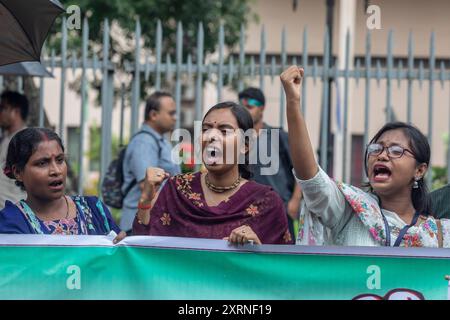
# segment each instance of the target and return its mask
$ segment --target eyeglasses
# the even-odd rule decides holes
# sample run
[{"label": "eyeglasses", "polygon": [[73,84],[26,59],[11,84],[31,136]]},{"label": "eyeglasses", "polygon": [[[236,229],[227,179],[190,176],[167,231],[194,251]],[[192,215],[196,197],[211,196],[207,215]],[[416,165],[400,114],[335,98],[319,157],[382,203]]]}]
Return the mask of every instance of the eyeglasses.
[{"label": "eyeglasses", "polygon": [[369,144],[367,147],[367,155],[370,156],[377,156],[381,154],[386,148],[388,157],[392,159],[401,158],[404,154],[405,152],[409,152],[414,158],[415,154],[410,150],[397,145],[393,145],[388,147],[382,145],[378,143],[372,143],[374,144]]}]

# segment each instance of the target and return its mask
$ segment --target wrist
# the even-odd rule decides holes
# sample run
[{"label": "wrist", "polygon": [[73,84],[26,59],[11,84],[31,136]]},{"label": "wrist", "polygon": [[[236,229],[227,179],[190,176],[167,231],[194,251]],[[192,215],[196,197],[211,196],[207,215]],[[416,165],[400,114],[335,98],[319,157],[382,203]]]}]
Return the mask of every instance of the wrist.
[{"label": "wrist", "polygon": [[149,204],[151,204],[151,203],[153,199],[153,197],[145,196],[141,196],[139,200],[138,204],[141,204],[145,206]]},{"label": "wrist", "polygon": [[300,100],[301,101],[300,97],[287,97],[287,99],[286,100],[288,105],[293,105],[298,106],[296,105],[300,104]]},{"label": "wrist", "polygon": [[151,203],[147,204],[142,204],[144,203],[139,202],[137,208],[140,210],[150,210],[152,207]]}]

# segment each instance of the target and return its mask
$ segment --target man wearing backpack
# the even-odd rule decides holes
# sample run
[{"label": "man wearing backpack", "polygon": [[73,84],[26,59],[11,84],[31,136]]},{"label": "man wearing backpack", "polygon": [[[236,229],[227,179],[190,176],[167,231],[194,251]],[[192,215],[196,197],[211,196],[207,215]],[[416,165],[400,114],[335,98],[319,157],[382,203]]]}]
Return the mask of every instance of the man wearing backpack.
[{"label": "man wearing backpack", "polygon": [[127,231],[131,231],[134,218],[137,211],[137,207],[143,186],[143,181],[148,167],[158,167],[163,169],[172,176],[181,173],[180,167],[172,161],[171,153],[172,151],[172,144],[162,136],[173,130],[176,122],[176,108],[174,99],[169,93],[157,91],[147,98],[144,116],[145,120],[140,130],[131,140],[126,149],[123,161],[123,166],[124,182],[122,186],[122,193],[126,193],[123,203],[122,215],[120,223],[120,229]]},{"label": "man wearing backpack", "polygon": [[[270,126],[263,122],[263,116],[266,101],[263,92],[259,89],[250,87],[240,92],[238,96],[241,105],[247,108],[251,115],[253,120],[255,130],[258,136],[255,142],[256,148],[250,149],[250,159],[256,159],[256,163],[251,163],[251,167],[253,178],[256,182],[270,186],[278,193],[285,203],[288,220],[289,230],[293,239],[296,238],[294,233],[293,222],[298,219],[301,199],[301,192],[299,187],[294,178],[292,171],[292,164],[290,156],[288,141],[288,134],[281,128],[275,128]],[[274,140],[278,138],[278,141],[272,141],[272,137],[273,129],[278,130],[278,135],[273,137]],[[275,166],[273,162],[277,162]],[[273,170],[269,170],[272,166]]]}]

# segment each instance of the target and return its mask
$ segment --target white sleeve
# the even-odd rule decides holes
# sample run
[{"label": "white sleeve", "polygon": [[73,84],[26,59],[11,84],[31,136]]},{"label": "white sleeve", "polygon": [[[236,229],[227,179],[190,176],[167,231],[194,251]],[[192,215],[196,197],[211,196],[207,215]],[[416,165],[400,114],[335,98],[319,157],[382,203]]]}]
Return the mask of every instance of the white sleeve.
[{"label": "white sleeve", "polygon": [[344,225],[349,217],[352,213],[352,209],[345,199],[344,196],[338,188],[334,181],[319,167],[318,173],[312,178],[308,180],[299,180],[293,169],[294,176],[297,182],[301,187],[305,204],[309,211],[319,218],[323,225],[331,229],[340,228]]}]

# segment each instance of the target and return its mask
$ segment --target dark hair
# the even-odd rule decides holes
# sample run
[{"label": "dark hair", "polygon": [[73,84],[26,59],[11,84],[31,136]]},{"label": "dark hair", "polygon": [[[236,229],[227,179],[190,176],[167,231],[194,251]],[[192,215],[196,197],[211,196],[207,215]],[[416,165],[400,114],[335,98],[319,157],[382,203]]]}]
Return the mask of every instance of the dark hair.
[{"label": "dark hair", "polygon": [[[401,129],[405,135],[409,138],[409,144],[416,160],[417,164],[425,163],[429,166],[431,153],[429,144],[427,139],[419,129],[412,125],[402,122],[392,122],[384,125],[375,135],[371,140],[369,144],[377,142],[383,133],[392,130]],[[430,215],[430,206],[428,198],[428,189],[423,177],[418,182],[418,188],[412,188],[411,195],[414,208],[421,214],[426,215]],[[367,148],[366,148],[364,161],[366,174],[368,176]]]},{"label": "dark hair", "polygon": [[244,99],[254,99],[262,103],[262,105],[265,105],[265,97],[263,93],[260,89],[252,87],[250,87],[240,92],[238,95],[239,100]]},{"label": "dark hair", "polygon": [[[64,152],[64,146],[59,136],[53,131],[47,128],[29,127],[31,128],[26,128],[20,131],[13,136],[9,144],[7,153],[6,162],[4,169],[4,174],[11,179],[16,179],[13,170],[14,165],[19,171],[23,171],[28,161],[39,145],[43,141],[57,141],[63,152]],[[15,184],[25,191],[23,182],[15,181]]]},{"label": "dark hair", "polygon": [[156,91],[147,98],[144,117],[145,121],[151,120],[150,119],[150,113],[152,110],[157,111],[159,111],[161,106],[160,102],[161,98],[166,97],[168,97],[173,98],[173,97],[170,93],[162,91]]},{"label": "dark hair", "polygon": [[[229,109],[235,117],[237,121],[239,128],[245,132],[248,130],[253,128],[253,121],[251,116],[248,110],[244,107],[240,105],[233,102],[228,101],[217,104],[209,109],[205,115],[202,121],[213,111],[223,109]],[[245,179],[249,179],[253,176],[249,166],[249,151],[245,155],[245,163],[238,165],[240,175]],[[249,142],[249,138],[245,136],[247,145]]]},{"label": "dark hair", "polygon": [[14,91],[6,91],[1,94],[0,98],[2,102],[2,104],[7,104],[11,106],[12,108],[19,109],[20,111],[21,116],[24,121],[27,119],[29,111],[29,103],[27,97],[24,95]]}]

